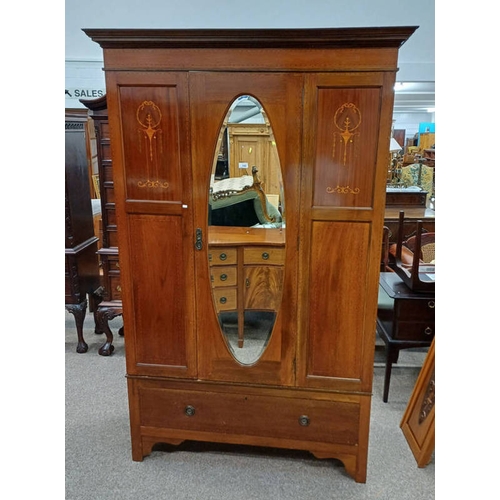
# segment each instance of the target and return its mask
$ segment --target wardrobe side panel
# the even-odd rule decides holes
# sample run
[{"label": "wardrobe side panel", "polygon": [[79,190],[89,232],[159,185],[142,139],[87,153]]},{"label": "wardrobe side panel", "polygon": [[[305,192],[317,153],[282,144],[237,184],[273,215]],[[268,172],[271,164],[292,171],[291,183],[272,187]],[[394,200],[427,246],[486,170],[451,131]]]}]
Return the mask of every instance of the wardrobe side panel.
[{"label": "wardrobe side panel", "polygon": [[314,222],[312,229],[312,247],[309,289],[309,353],[308,376],[337,377],[347,379],[361,379],[363,330],[364,322],[364,310],[366,299],[366,273],[368,250],[369,224],[342,222]]}]

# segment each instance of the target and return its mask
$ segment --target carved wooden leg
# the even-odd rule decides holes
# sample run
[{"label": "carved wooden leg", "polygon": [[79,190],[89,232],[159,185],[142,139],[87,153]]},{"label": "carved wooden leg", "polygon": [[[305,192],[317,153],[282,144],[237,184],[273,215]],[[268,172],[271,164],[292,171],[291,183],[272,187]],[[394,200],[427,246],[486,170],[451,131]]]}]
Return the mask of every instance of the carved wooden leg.
[{"label": "carved wooden leg", "polygon": [[93,292],[89,294],[90,301],[90,305],[89,310],[93,312],[94,322],[95,326],[94,333],[97,334],[101,334],[105,332],[99,327],[97,316],[97,312],[98,306],[103,300],[104,288],[101,286]]},{"label": "carved wooden leg", "polygon": [[83,332],[83,325],[86,313],[87,305],[87,301],[85,300],[78,304],[66,304],[65,307],[69,313],[73,314],[75,321],[77,331],[77,335],[78,341],[76,351],[78,353],[86,353],[88,350],[88,344],[84,341]]},{"label": "carved wooden leg", "polygon": [[113,335],[109,325],[109,320],[121,315],[122,313],[122,306],[112,305],[108,303],[98,305],[96,316],[96,326],[106,334],[106,341],[99,349],[99,354],[103,356],[110,356],[114,350],[114,346],[112,345],[113,339]]}]

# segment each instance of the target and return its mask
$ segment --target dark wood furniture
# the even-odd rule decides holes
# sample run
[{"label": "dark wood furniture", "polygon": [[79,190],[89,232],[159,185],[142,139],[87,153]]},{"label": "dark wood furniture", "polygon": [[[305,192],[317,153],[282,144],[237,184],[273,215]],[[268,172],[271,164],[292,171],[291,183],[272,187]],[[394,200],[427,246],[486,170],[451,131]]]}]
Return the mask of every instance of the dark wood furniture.
[{"label": "dark wood furniture", "polygon": [[[79,100],[89,111],[89,117],[93,120],[97,150],[97,157],[102,218],[101,223],[102,242],[98,251],[102,273],[103,302],[98,307],[96,313],[96,320],[99,325],[99,329],[105,333],[106,341],[99,349],[99,354],[105,356],[111,355],[114,349],[113,343],[113,334],[108,322],[115,317],[122,316],[121,288],[118,244],[114,186],[113,171],[108,114],[106,95],[100,98],[91,100]],[[123,328],[119,329],[119,334],[123,336]]]},{"label": "dark wood furniture", "polygon": [[[318,458],[339,458],[356,482],[366,481],[378,282],[388,154],[398,50],[416,27],[262,30],[136,30],[85,29],[86,33],[104,49],[105,73],[113,158],[124,319],[127,338],[126,360],[133,460],[141,461],[159,441],[177,445],[186,439],[310,450]],[[221,332],[213,300],[208,253],[208,187],[221,126],[231,103],[242,94],[254,96],[262,105],[271,124],[281,165],[286,212],[286,236],[282,300],[272,334],[258,360],[247,366],[236,360]]]},{"label": "dark wood furniture", "polygon": [[430,462],[435,446],[435,340],[433,340],[428,352],[420,373],[400,424],[403,433],[417,462],[419,468],[425,467]]},{"label": "dark wood furniture", "polygon": [[386,190],[386,207],[415,207],[426,208],[427,191],[415,191],[399,190],[396,189],[392,190]]},{"label": "dark wood furniture", "polygon": [[386,345],[386,363],[383,396],[383,402],[388,401],[391,372],[393,363],[397,363],[400,350],[410,348],[428,348],[435,336],[435,293],[417,293],[408,288],[397,274],[392,272],[381,272],[380,277],[380,285],[377,318],[377,333]]},{"label": "dark wood furniture", "polygon": [[399,222],[400,212],[404,210],[403,232],[402,236],[404,241],[417,233],[417,221],[422,220],[422,228],[424,232],[435,232],[435,211],[427,208],[412,208],[395,206],[393,207],[386,207],[384,217],[384,224],[388,229],[389,243],[397,243],[399,232]]},{"label": "dark wood furniture", "polygon": [[[88,305],[90,311],[95,313],[97,304],[101,299],[99,292],[99,266],[96,252],[98,239],[94,233],[93,217],[90,194],[89,175],[85,126],[87,119],[86,113],[67,110],[65,118],[65,307],[75,318],[78,340],[76,351],[81,354],[87,352],[88,346],[84,339],[83,332],[83,325]],[[96,326],[96,333],[100,330]]]}]

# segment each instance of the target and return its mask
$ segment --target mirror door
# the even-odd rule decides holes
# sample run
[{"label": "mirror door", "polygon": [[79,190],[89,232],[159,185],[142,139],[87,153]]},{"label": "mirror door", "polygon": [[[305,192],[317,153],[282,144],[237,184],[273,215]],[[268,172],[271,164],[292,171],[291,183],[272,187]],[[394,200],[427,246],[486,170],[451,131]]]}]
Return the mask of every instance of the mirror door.
[{"label": "mirror door", "polygon": [[[196,202],[195,211],[196,228],[203,234],[203,246],[196,254],[197,277],[198,341],[202,346],[199,362],[200,378],[250,381],[256,377],[270,384],[294,384],[293,360],[295,346],[297,275],[296,269],[298,217],[299,189],[301,99],[302,77],[298,75],[228,73],[224,74],[199,72],[190,74],[190,81],[193,182]],[[288,269],[287,258],[294,262]]]}]

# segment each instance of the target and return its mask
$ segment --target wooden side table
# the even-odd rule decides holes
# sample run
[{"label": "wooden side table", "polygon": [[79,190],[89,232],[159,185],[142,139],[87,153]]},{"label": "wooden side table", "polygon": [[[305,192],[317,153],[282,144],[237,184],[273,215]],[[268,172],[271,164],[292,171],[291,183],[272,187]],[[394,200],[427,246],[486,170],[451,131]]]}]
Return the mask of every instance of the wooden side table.
[{"label": "wooden side table", "polygon": [[393,362],[397,363],[400,350],[409,348],[424,347],[429,347],[434,339],[435,331],[435,294],[427,292],[423,293],[415,292],[405,285],[396,273],[388,272],[381,272],[380,277],[379,301],[377,316],[377,332],[386,345],[386,363],[383,396],[383,401],[387,403]]}]

